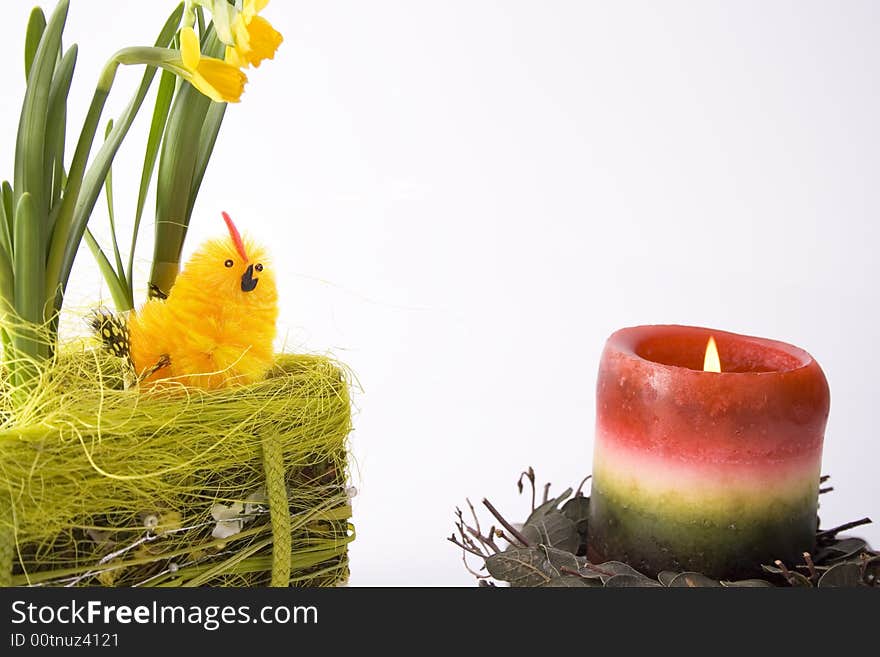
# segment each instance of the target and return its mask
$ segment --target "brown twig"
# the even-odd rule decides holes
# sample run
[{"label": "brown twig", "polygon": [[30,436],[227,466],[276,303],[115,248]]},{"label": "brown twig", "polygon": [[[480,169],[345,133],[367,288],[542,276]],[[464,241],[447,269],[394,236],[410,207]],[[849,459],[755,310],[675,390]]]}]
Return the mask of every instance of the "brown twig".
[{"label": "brown twig", "polygon": [[485,537],[487,543],[496,553],[501,551],[499,547],[495,542],[493,537],[496,536],[496,529],[494,525],[490,529],[488,533]]},{"label": "brown twig", "polygon": [[469,498],[466,498],[466,501],[470,509],[472,515],[474,519],[475,527],[478,534],[482,534],[481,528],[480,526],[479,519],[475,511],[474,507]]},{"label": "brown twig", "polygon": [[612,573],[588,562],[586,562],[583,567],[584,568],[605,576],[610,577],[614,576],[614,573]]},{"label": "brown twig", "polygon": [[[492,552],[497,553],[501,551],[492,538],[494,530],[494,525],[490,530],[488,536],[483,535],[480,525],[479,520],[474,507],[470,500],[466,498],[467,503],[469,507],[476,526],[474,527],[469,526],[463,519],[463,514],[460,508],[456,506],[456,514],[458,518],[456,525],[462,537],[463,542],[477,549],[489,548]],[[478,547],[466,534],[468,534],[477,540],[481,544]]]},{"label": "brown twig", "polygon": [[549,482],[545,484],[543,494],[543,502],[541,503],[546,503],[549,499],[549,492],[551,485],[550,481]]},{"label": "brown twig", "polygon": [[515,538],[526,547],[530,547],[530,544],[526,538],[502,516],[488,500],[485,497],[482,502],[504,528]]},{"label": "brown twig", "polygon": [[497,529],[495,532],[495,536],[500,539],[506,541],[510,545],[515,545],[515,540],[505,534],[503,530]]},{"label": "brown twig", "polygon": [[456,523],[456,527],[458,530],[463,543],[471,548],[475,550],[482,551],[481,547],[474,542],[467,534],[466,529],[471,529],[466,527],[463,523]]},{"label": "brown twig", "polygon": [[817,533],[816,538],[819,539],[833,537],[840,532],[860,526],[869,524],[873,521],[870,518],[866,517],[859,520],[849,522],[833,528],[831,529],[821,531]]},{"label": "brown twig", "polygon": [[497,554],[500,550],[496,544],[490,539],[477,532],[472,528],[466,526],[466,530],[479,541],[482,545],[487,547]]},{"label": "brown twig", "polygon": [[517,485],[519,493],[523,492],[523,485],[522,480],[524,476],[529,480],[531,488],[531,510],[535,511],[535,499],[536,495],[535,482],[535,474],[533,468],[529,466],[528,470],[521,473]]},{"label": "brown twig", "polygon": [[809,552],[804,552],[803,557],[809,572],[811,580],[818,580],[818,574],[816,570],[815,565]]},{"label": "brown twig", "polygon": [[577,497],[581,496],[583,487],[590,478],[591,480],[591,475],[587,475],[581,482],[576,491],[574,496]]},{"label": "brown twig", "polygon": [[449,536],[451,537],[447,537],[447,540],[451,542],[463,550],[481,558],[485,559],[485,555],[477,551],[470,548],[458,541],[454,535]]},{"label": "brown twig", "polygon": [[781,560],[777,560],[773,563],[781,570],[783,575],[790,584],[794,584],[797,580],[795,576],[785,565]]},{"label": "brown twig", "polygon": [[469,565],[466,558],[467,553],[463,551],[462,554],[462,561],[466,570],[473,576],[479,580],[485,579],[491,576],[487,574],[481,574],[473,570]]}]

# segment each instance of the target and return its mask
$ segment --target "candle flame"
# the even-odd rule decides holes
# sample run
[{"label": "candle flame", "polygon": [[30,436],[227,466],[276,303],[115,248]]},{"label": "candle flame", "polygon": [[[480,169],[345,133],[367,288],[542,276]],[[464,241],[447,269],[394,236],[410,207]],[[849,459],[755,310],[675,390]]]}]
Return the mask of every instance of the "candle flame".
[{"label": "candle flame", "polygon": [[710,336],[706,348],[704,360],[703,371],[710,372],[722,372],[721,368],[720,359],[716,343],[714,337]]}]

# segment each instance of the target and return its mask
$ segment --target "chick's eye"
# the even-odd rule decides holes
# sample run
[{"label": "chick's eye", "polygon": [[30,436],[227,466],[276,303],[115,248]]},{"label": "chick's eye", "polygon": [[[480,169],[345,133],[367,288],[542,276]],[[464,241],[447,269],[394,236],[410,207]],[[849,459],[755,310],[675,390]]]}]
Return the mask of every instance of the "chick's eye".
[{"label": "chick's eye", "polygon": [[227,259],[224,264],[226,266],[224,267],[230,268],[234,265],[233,260],[229,259]]},{"label": "chick's eye", "polygon": [[264,268],[262,264],[256,264],[255,266],[255,270],[259,272],[263,271]]}]

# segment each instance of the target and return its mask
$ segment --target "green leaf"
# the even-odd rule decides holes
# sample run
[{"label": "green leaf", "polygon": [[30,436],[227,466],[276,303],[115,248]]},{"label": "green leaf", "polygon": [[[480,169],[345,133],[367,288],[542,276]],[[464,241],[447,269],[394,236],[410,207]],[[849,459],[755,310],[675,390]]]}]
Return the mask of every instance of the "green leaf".
[{"label": "green leaf", "polygon": [[557,511],[552,511],[530,521],[523,526],[521,532],[531,545],[544,545],[575,554],[579,546],[579,536],[574,523]]},{"label": "green leaf", "polygon": [[[65,177],[63,164],[65,149],[67,105],[67,100],[77,59],[78,49],[75,43],[67,51],[61,61],[53,79],[50,91],[47,119],[44,158],[45,165],[52,168],[51,174],[52,180],[49,189],[48,207],[50,210],[60,201]],[[47,235],[52,231],[51,222],[48,226]],[[46,176],[51,175],[47,169]]]},{"label": "green leaf", "polygon": [[117,310],[126,310],[130,308],[128,297],[128,288],[119,278],[113,267],[89,229],[87,228],[84,234],[84,240],[92,253],[107,284]]},{"label": "green leaf", "polygon": [[199,140],[198,152],[190,197],[187,210],[189,216],[192,216],[196,200],[208,165],[215,146],[228,104],[224,103],[211,102],[204,120]]},{"label": "green leaf", "polygon": [[162,71],[148,137],[142,170],[133,229],[126,276],[130,287],[133,281],[133,267],[142,216],[151,181],[166,125],[174,93],[177,77],[169,71]]},{"label": "green leaf", "polygon": [[31,194],[25,192],[20,198],[16,207],[14,222],[14,239],[16,252],[13,267],[14,280],[13,284],[14,306],[17,318],[24,323],[12,333],[13,358],[9,362],[13,384],[16,388],[15,401],[26,398],[29,387],[37,379],[36,363],[48,357],[49,345],[40,338],[40,328],[43,323],[43,305],[42,285],[44,272],[40,233],[42,228]]},{"label": "green leaf", "polygon": [[[157,179],[155,235],[153,259],[150,277],[150,284],[167,293],[172,287],[178,273],[180,258],[198,192],[210,158],[225,111],[225,104],[214,103],[187,83],[180,86],[171,109],[162,145]],[[207,55],[222,56],[223,47],[211,26],[202,40],[202,52]]]},{"label": "green leaf", "polygon": [[6,205],[0,198],[0,250],[10,263],[13,257],[12,236],[10,229],[10,224],[7,217],[6,209]]},{"label": "green leaf", "polygon": [[[112,164],[108,169],[105,181],[105,189],[108,208],[108,213],[112,244],[116,264],[117,280],[127,287],[125,280],[120,278],[125,275],[117,237],[113,196]],[[105,140],[109,137],[113,127],[113,121],[111,118],[107,123],[105,131]],[[121,308],[124,310],[129,308]]]},{"label": "green leaf", "polygon": [[179,88],[172,106],[162,144],[157,177],[155,234],[153,264],[149,282],[166,292],[170,291],[177,274],[180,258],[190,219],[189,208],[194,181],[200,134],[211,101],[187,82]]},{"label": "green leaf", "polygon": [[43,11],[40,7],[35,7],[32,11],[30,15],[26,30],[25,45],[25,75],[26,81],[29,80],[31,67],[41,38],[46,26],[46,20]]},{"label": "green leaf", "polygon": [[682,572],[672,579],[668,585],[670,588],[679,587],[699,588],[714,587],[721,587],[722,585],[719,581],[708,577],[700,573],[694,572]]},{"label": "green leaf", "polygon": [[661,583],[641,575],[619,574],[608,579],[604,584],[606,588],[629,587],[649,588],[652,587],[664,587]]},{"label": "green leaf", "polygon": [[43,274],[41,244],[41,226],[32,195],[26,192],[21,197],[16,207],[14,223],[14,234],[15,254],[14,265],[15,287],[15,308],[20,318],[35,324],[43,324],[43,311],[42,280]]},{"label": "green leaf", "polygon": [[[107,72],[108,81],[103,75],[97,87],[83,127],[71,165],[60,212],[53,231],[47,267],[47,292],[55,301],[55,310],[60,309],[63,296],[78,247],[83,238],[86,225],[102,187],[109,166],[141,105],[156,72],[156,68],[148,65],[140,85],[119,122],[95,158],[86,175],[85,168],[112,80],[111,72]],[[183,8],[182,2],[171,15],[164,25],[156,43],[160,47],[170,43],[179,26]]]},{"label": "green leaf", "polygon": [[12,187],[8,181],[3,181],[2,186],[0,189],[0,194],[6,215],[10,234],[11,234],[13,229],[14,209],[14,195]]},{"label": "green leaf", "polygon": [[198,29],[198,33],[200,38],[204,39],[206,31],[206,27],[204,15],[202,8],[200,6],[196,6],[194,14],[195,13]]},{"label": "green leaf", "polygon": [[826,571],[820,578],[817,586],[820,588],[839,587],[855,587],[863,584],[862,575],[862,569],[858,563],[850,562],[846,562],[837,564]]},{"label": "green leaf", "polygon": [[546,561],[543,552],[533,548],[513,548],[505,551],[491,555],[486,558],[485,565],[491,576],[498,580],[509,582],[512,586],[523,587],[536,587],[553,579],[542,568]]},{"label": "green leaf", "polygon": [[[22,194],[29,193],[36,215],[42,223],[47,224],[48,201],[47,196],[51,182],[51,173],[47,174],[44,161],[47,121],[50,92],[68,9],[68,0],[61,0],[53,12],[38,44],[30,69],[30,73],[20,116],[15,155],[14,191],[16,199],[20,199]],[[44,246],[40,244],[41,251]]]}]

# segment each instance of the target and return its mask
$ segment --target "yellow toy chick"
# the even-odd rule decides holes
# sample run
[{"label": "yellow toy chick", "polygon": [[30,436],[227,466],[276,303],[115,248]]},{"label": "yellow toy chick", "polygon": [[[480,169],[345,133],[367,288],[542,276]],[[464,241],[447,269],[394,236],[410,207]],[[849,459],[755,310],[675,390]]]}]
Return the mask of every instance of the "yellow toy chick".
[{"label": "yellow toy chick", "polygon": [[248,240],[243,240],[228,214],[222,212],[230,238],[207,241],[197,250],[183,268],[166,299],[151,299],[124,324],[117,318],[105,313],[98,316],[93,324],[105,343],[116,355],[128,357],[140,384],[170,379],[188,386],[215,389],[252,382],[263,378],[274,361],[273,345],[278,311],[276,283],[264,250]]}]

